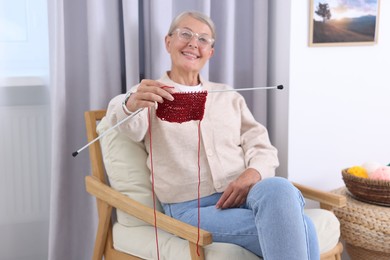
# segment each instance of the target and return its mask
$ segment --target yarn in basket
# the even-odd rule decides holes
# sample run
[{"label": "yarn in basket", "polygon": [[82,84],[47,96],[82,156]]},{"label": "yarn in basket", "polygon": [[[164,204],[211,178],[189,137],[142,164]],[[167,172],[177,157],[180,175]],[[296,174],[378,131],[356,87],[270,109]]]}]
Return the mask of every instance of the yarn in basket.
[{"label": "yarn in basket", "polygon": [[370,175],[370,179],[377,180],[381,180],[390,181],[390,166],[383,166],[378,168]]},{"label": "yarn in basket", "polygon": [[365,168],[361,166],[352,166],[354,167],[350,167],[347,171],[347,173],[348,173],[357,177],[366,178],[368,178],[368,176],[367,172]]},{"label": "yarn in basket", "polygon": [[384,165],[378,162],[372,161],[368,161],[364,163],[363,162],[362,167],[366,169],[368,176],[370,177],[373,172],[377,169],[383,166]]}]

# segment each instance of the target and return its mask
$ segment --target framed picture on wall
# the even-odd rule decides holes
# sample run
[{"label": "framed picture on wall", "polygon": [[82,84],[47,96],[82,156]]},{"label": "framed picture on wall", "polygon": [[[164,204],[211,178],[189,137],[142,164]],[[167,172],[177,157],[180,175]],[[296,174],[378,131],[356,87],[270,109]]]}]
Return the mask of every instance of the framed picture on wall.
[{"label": "framed picture on wall", "polygon": [[334,45],[338,46],[343,45],[369,45],[377,43],[377,35],[378,29],[380,0],[364,0],[356,1],[334,0],[310,0],[310,29],[309,46],[330,46]]}]

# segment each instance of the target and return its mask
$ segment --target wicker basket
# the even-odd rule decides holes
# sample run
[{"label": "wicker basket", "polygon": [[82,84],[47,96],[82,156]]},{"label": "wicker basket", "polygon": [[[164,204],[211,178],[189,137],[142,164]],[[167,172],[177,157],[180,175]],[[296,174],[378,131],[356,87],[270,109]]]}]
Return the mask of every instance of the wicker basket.
[{"label": "wicker basket", "polygon": [[375,180],[364,178],[357,177],[346,172],[349,168],[342,170],[342,174],[343,180],[349,192],[356,198],[363,201],[384,206],[390,206],[390,181],[379,180]]},{"label": "wicker basket", "polygon": [[385,207],[367,203],[354,199],[347,190],[343,187],[332,192],[339,195],[345,196],[347,200],[346,207],[334,208],[334,213],[340,221],[341,235],[342,239],[345,241],[346,249],[351,260],[390,260],[390,207]]},{"label": "wicker basket", "polygon": [[359,247],[346,243],[346,249],[348,253],[348,254],[352,260],[389,260],[390,255],[387,253],[371,250],[366,249]]}]

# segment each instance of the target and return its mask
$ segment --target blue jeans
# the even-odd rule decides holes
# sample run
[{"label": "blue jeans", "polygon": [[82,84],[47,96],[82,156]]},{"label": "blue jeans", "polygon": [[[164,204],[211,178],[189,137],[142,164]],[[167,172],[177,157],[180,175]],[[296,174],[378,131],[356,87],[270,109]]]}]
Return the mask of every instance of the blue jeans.
[{"label": "blue jeans", "polygon": [[[313,223],[303,212],[304,200],[301,194],[288,180],[278,177],[273,177],[261,181],[252,187],[248,195],[245,205],[239,208],[223,209],[217,209],[215,205],[222,194],[218,193],[200,199],[200,227],[212,233],[213,241],[218,242],[234,243],[243,247],[267,260],[294,260],[316,260],[320,259],[317,235]],[[181,203],[163,204],[165,214],[194,226],[198,226],[198,200],[194,200]]]}]

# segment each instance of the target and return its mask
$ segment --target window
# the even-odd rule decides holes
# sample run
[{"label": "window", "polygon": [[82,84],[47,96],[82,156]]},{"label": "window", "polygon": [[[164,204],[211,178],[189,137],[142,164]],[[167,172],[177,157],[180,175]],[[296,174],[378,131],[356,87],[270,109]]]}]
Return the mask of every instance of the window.
[{"label": "window", "polygon": [[42,76],[47,77],[49,68],[48,30],[47,13],[47,4],[46,0],[0,0],[0,77],[38,76]]}]

